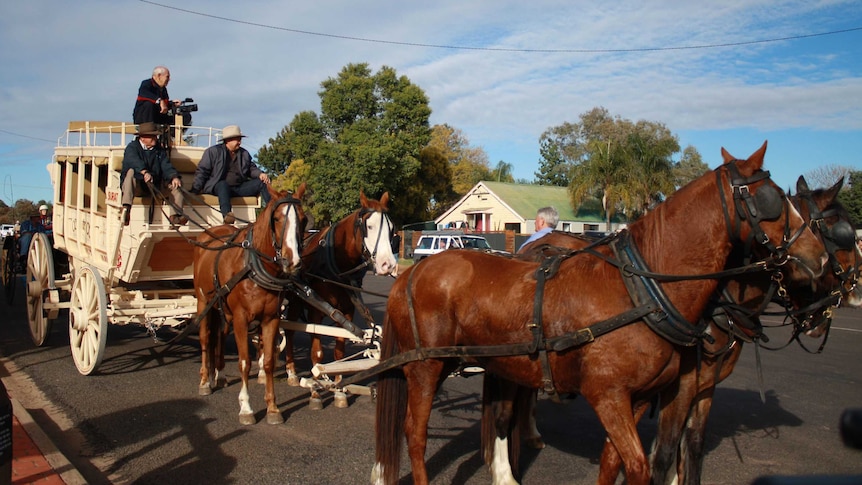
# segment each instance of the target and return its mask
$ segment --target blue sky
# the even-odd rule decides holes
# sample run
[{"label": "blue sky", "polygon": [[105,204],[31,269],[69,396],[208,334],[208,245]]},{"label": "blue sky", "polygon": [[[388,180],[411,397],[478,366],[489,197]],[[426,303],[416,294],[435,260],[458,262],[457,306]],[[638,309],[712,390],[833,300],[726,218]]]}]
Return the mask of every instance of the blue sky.
[{"label": "blue sky", "polygon": [[47,170],[54,145],[70,120],[130,120],[137,87],[161,63],[173,71],[169,90],[173,98],[193,97],[201,109],[194,116],[194,125],[220,127],[238,123],[248,136],[244,144],[253,154],[301,111],[319,111],[319,84],[350,63],[368,63],[374,71],[387,64],[422,88],[430,99],[433,124],[446,123],[461,130],[473,146],[483,147],[492,166],[501,160],[513,164],[515,178],[533,179],[539,161],[538,140],[542,132],[600,105],[622,118],[663,122],[679,137],[681,146],[694,145],[712,168],[720,161],[721,146],[744,158],[769,140],[765,166],[781,186],[791,187],[798,176],[825,166],[862,167],[862,1],[640,1],[596,2],[579,0],[391,2],[327,2],[130,0],[65,2],[32,0],[0,3],[0,178],[0,196],[8,205],[18,199],[53,199]]}]

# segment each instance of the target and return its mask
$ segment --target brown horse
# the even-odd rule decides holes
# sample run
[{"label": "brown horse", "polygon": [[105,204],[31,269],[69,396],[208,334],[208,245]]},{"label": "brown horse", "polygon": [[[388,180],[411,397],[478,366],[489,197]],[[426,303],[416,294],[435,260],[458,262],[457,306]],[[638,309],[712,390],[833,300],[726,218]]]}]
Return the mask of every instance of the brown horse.
[{"label": "brown horse", "polygon": [[[699,484],[702,470],[704,434],[715,386],[730,375],[739,357],[744,342],[753,340],[741,332],[747,328],[738,321],[753,317],[739,316],[737,321],[728,315],[717,314],[717,321],[730,323],[714,324],[716,342],[708,346],[698,369],[697,355],[690,351],[683,355],[683,366],[688,372],[683,371],[677,389],[672,388],[662,393],[657,437],[652,458],[653,476],[655,483],[674,483]],[[791,290],[793,310],[802,310],[801,314],[792,314],[796,333],[804,332],[816,337],[828,328],[833,309],[840,304],[855,307],[862,306],[862,289],[856,284],[862,259],[848,213],[836,199],[844,179],[827,189],[810,190],[802,176],[797,183],[797,194],[791,198],[801,213],[824,243],[829,255],[830,271],[826,271],[815,287],[804,287]],[[745,308],[762,308],[765,284],[741,286],[738,280],[729,280],[724,293],[734,298],[737,304]],[[756,337],[759,330],[759,322],[754,321],[749,330]]]},{"label": "brown horse", "polygon": [[[357,303],[361,302],[360,292],[363,278],[371,265],[377,275],[387,275],[397,270],[397,263],[391,249],[392,224],[388,216],[389,193],[384,193],[380,200],[369,199],[360,191],[360,208],[333,225],[315,234],[306,241],[302,257],[302,276],[318,297],[342,313],[347,320],[352,320]],[[320,324],[327,315],[320,308],[309,304],[293,295],[288,298],[288,320],[297,320],[305,309],[307,322]],[[294,356],[293,341],[294,331],[287,330],[287,366],[288,384],[299,385]],[[323,351],[319,334],[311,334],[311,346],[310,355],[313,366],[323,361]],[[334,360],[344,358],[345,344],[344,338],[336,338]],[[310,406],[315,410],[323,407],[318,389],[311,390]],[[342,391],[335,391],[335,406],[342,407],[347,406],[347,397]]]},{"label": "brown horse", "polygon": [[[398,369],[382,373],[378,382],[376,460],[371,482],[390,484],[398,481],[401,441],[406,433],[414,483],[429,483],[424,461],[428,424],[433,398],[444,377],[460,364],[455,355],[469,356],[489,372],[522,386],[546,389],[555,393],[579,392],[592,406],[608,434],[609,443],[622,458],[628,484],[648,484],[650,471],[635,425],[633,411],[644,407],[654,394],[675,379],[680,369],[678,348],[658,332],[680,332],[685,337],[701,337],[693,323],[701,316],[718,282],[708,276],[723,269],[733,246],[755,234],[760,242],[783,241],[791,233],[793,244],[787,246],[789,279],[805,282],[821,273],[826,256],[822,245],[806,226],[798,213],[782,203],[781,192],[762,170],[765,145],[745,161],[731,161],[676,192],[672,197],[635,223],[627,230],[629,245],[620,247],[635,263],[621,265],[609,246],[597,247],[593,252],[562,259],[556,271],[538,271],[538,264],[469,251],[447,251],[431,257],[399,276],[389,296],[383,339],[383,360],[410,351],[419,360],[408,360]],[[630,296],[625,279],[639,281],[672,274],[696,277],[649,285],[650,291],[659,293],[655,301],[644,301],[637,290]],[[616,321],[620,327],[606,333],[596,325],[611,326]],[[515,481],[510,477],[494,476],[495,482]],[[534,301],[538,299],[541,311],[533,312]],[[675,330],[670,331],[659,322],[671,323]],[[545,274],[553,274],[540,289]]]},{"label": "brown horse", "polygon": [[249,357],[248,335],[250,331],[259,332],[263,350],[266,381],[267,422],[273,424],[283,423],[283,419],[276,404],[273,375],[277,353],[275,347],[280,321],[280,309],[283,298],[283,289],[291,284],[290,277],[296,275],[301,266],[302,235],[306,219],[300,201],[306,187],[304,182],[294,194],[268,189],[272,199],[254,223],[240,229],[227,225],[214,227],[199,236],[194,256],[194,284],[198,291],[198,308],[202,362],[200,373],[199,395],[208,395],[219,383],[219,372],[224,369],[224,342],[231,324],[236,339],[242,384],[239,396],[240,406],[239,420],[241,424],[254,424],[255,418],[249,401],[248,382],[252,361]]},{"label": "brown horse", "polygon": [[[702,460],[702,439],[714,387],[730,374],[740,354],[742,343],[756,338],[760,331],[757,313],[763,310],[773,282],[766,273],[743,277],[731,278],[723,282],[720,299],[715,305],[717,312],[709,316],[722,324],[711,321],[710,334],[716,341],[704,342],[700,357],[695,349],[682,349],[679,381],[662,391],[658,433],[652,457],[652,483],[674,483],[678,444],[684,454],[679,459],[680,483],[699,483]],[[829,254],[832,271],[826,273],[816,282],[818,287],[789,288],[792,306],[790,310],[802,329],[826,327],[824,314],[830,313],[839,300],[853,307],[862,304],[862,289],[856,285],[858,266],[862,263],[847,212],[836,200],[843,179],[827,190],[810,191],[802,176],[797,184],[798,194],[790,199],[823,242]],[[536,390],[518,389],[512,411],[517,426],[515,435],[509,435],[512,470],[517,474],[518,432],[528,445],[537,448],[544,447],[534,421]],[[502,384],[489,375],[483,403],[483,450],[488,464],[505,458],[494,456],[495,422],[507,429],[510,425],[500,414],[501,406],[493,395]],[[524,256],[541,258],[556,248],[581,249],[592,241],[570,233],[554,232],[523,248]],[[679,443],[685,421],[686,440]],[[734,311],[735,319],[728,318],[729,311]],[[616,475],[619,469],[607,472]]]}]

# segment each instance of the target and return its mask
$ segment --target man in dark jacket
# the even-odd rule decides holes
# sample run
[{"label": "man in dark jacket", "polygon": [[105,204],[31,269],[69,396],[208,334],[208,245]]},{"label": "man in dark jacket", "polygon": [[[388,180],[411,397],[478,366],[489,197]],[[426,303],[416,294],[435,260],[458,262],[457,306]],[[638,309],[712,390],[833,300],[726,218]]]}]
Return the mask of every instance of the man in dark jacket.
[{"label": "man in dark jacket", "polygon": [[165,66],[157,66],[153,71],[152,77],[143,81],[140,85],[133,112],[133,120],[135,124],[150,122],[167,125],[173,124],[168,113],[168,108],[180,104],[180,100],[170,100],[166,87],[170,80],[170,72]]},{"label": "man in dark jacket", "polygon": [[152,183],[156,190],[160,190],[165,186],[170,187],[174,214],[170,216],[171,225],[185,225],[189,219],[182,214],[183,198],[180,189],[182,182],[179,174],[170,162],[167,151],[157,143],[157,137],[160,132],[155,123],[146,122],[139,125],[136,138],[125,147],[121,174],[122,202],[125,209],[124,224],[129,225],[129,214],[134,196],[142,192],[139,185],[141,180],[145,183]]},{"label": "man in dark jacket", "polygon": [[216,195],[219,200],[220,210],[223,215],[225,224],[233,224],[236,219],[232,212],[231,197],[240,197],[261,195],[264,205],[270,201],[270,195],[267,189],[270,179],[252,160],[250,153],[241,146],[241,139],[246,135],[242,134],[239,126],[233,125],[224,128],[222,132],[223,142],[209,147],[204,153],[197,167],[191,192],[196,193],[206,193]]}]

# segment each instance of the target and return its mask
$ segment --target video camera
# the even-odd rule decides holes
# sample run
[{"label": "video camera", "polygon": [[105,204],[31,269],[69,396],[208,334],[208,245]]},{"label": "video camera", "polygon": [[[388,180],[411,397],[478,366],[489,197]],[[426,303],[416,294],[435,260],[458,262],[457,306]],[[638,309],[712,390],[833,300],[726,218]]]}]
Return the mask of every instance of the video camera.
[{"label": "video camera", "polygon": [[192,120],[191,112],[198,111],[198,105],[194,103],[193,99],[187,97],[177,105],[172,105],[168,111],[168,115],[172,120],[174,116],[180,116],[182,119],[182,126],[187,127],[191,126]]},{"label": "video camera", "polygon": [[173,107],[175,114],[183,114],[198,111],[198,105],[189,103],[194,103],[194,99],[186,97],[179,105]]}]

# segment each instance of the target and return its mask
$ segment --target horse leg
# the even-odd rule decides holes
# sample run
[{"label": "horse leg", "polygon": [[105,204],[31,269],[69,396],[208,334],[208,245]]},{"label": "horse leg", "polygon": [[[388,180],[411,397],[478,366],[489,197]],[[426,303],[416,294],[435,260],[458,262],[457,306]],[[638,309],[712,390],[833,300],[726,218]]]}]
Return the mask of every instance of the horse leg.
[{"label": "horse leg", "polygon": [[715,387],[713,386],[703,391],[695,400],[688,418],[680,445],[680,456],[681,462],[679,466],[680,483],[687,485],[699,485],[701,476],[704,456],[703,452],[705,432],[709,412],[712,404]]},{"label": "horse leg", "polygon": [[596,396],[584,395],[593,407],[608,436],[601,458],[599,478],[596,483],[600,485],[614,485],[619,464],[616,460],[621,460],[625,469],[626,483],[633,485],[649,485],[649,466],[638,435],[630,395],[621,393]]},{"label": "horse leg", "polygon": [[540,433],[537,428],[535,417],[536,413],[538,390],[525,387],[520,387],[516,399],[518,412],[516,418],[518,421],[522,439],[527,446],[533,449],[543,449],[545,446]]},{"label": "horse leg", "polygon": [[404,371],[407,381],[407,408],[404,431],[407,438],[408,454],[410,458],[414,485],[425,485],[429,484],[425,460],[425,455],[427,446],[428,426],[434,397],[441,378],[444,362],[437,360],[426,360],[426,361],[408,364],[404,366]]},{"label": "horse leg", "polygon": [[[311,344],[310,353],[312,366],[313,366],[322,361],[323,355],[321,340],[319,335],[313,334],[311,336]],[[311,395],[309,401],[309,408],[312,410],[319,410],[323,409],[322,399],[319,392],[314,387],[311,391]]]},{"label": "horse leg", "polygon": [[276,341],[278,337],[279,322],[279,318],[271,318],[260,326],[260,338],[259,345],[263,351],[261,357],[261,370],[264,374],[266,387],[265,398],[267,409],[266,420],[268,424],[282,424],[284,421],[280,413],[276,403],[274,376],[274,372],[276,364]]},{"label": "horse leg", "polygon": [[662,391],[660,395],[661,406],[659,414],[657,434],[651,456],[651,473],[653,483],[660,485],[677,483],[677,469],[678,451],[683,430],[697,387],[697,373],[693,368],[680,374],[679,379]]},{"label": "horse leg", "polygon": [[[348,408],[348,403],[347,394],[339,387],[337,385],[343,379],[341,374],[334,376],[334,381],[336,384],[334,387],[334,398],[333,403],[336,408]],[[335,361],[339,361],[344,358],[345,352],[345,338],[336,338],[333,359]]]},{"label": "horse leg", "polygon": [[[199,322],[199,340],[201,348],[201,367],[199,372],[200,378],[198,393],[203,396],[211,394],[214,386],[211,380],[213,370],[213,359],[215,358],[210,340],[210,329],[208,325],[209,319],[207,315],[203,315]],[[199,303],[199,313],[202,308]]]},{"label": "horse leg", "polygon": [[287,340],[285,357],[286,361],[285,367],[287,376],[287,384],[293,387],[297,387],[301,384],[297,374],[294,353],[294,339],[295,331],[291,330],[286,330],[286,340]]},{"label": "horse leg", "polygon": [[248,322],[241,322],[235,318],[234,321],[234,334],[238,351],[238,362],[242,383],[238,398],[240,406],[239,419],[241,425],[250,425],[255,423],[253,411],[250,404],[249,385],[249,379],[251,363],[249,359],[248,332]]},{"label": "horse leg", "polygon": [[486,373],[483,378],[482,431],[482,443],[483,457],[490,470],[493,484],[518,484],[513,474],[518,472],[519,441],[517,436],[513,436],[513,419],[515,415],[515,398],[524,388],[491,374]]},{"label": "horse leg", "polygon": [[[615,483],[620,471],[623,467],[623,463],[620,455],[608,437],[605,442],[600,461],[600,467],[598,483]],[[649,405],[645,403],[635,407],[633,414],[633,418],[635,425],[639,422]]]}]

